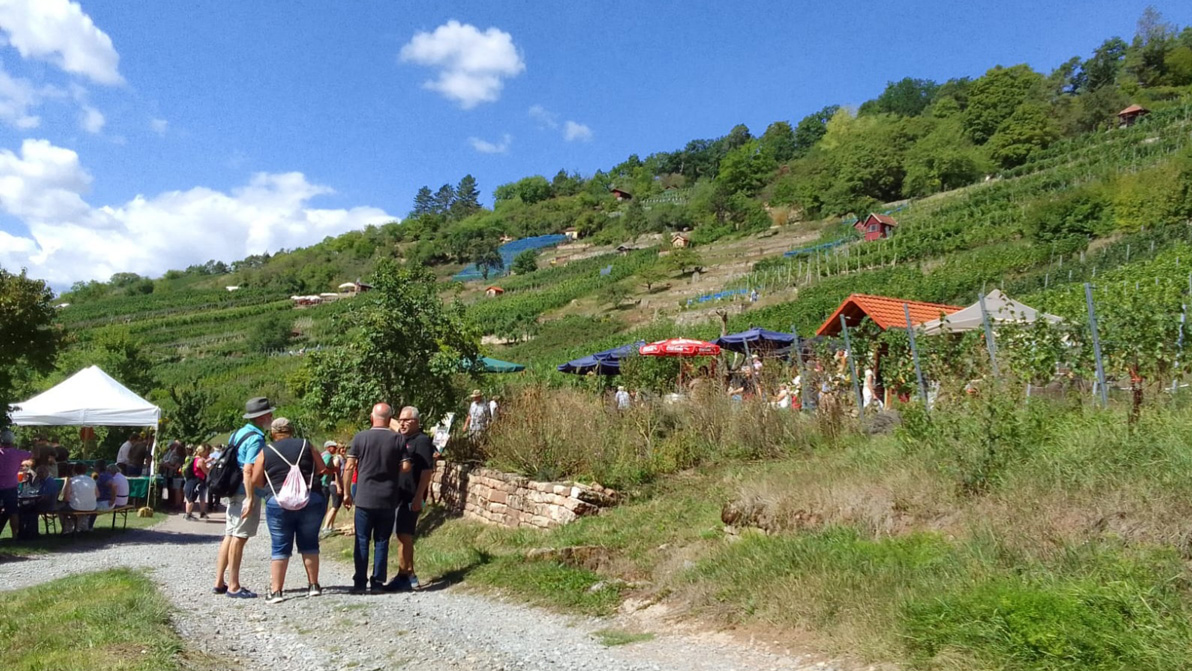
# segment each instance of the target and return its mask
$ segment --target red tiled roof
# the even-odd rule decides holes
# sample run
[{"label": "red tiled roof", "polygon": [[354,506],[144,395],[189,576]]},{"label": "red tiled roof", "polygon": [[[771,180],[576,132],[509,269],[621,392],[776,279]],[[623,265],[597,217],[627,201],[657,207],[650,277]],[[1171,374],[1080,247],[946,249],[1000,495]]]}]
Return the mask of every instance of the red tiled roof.
[{"label": "red tiled roof", "polygon": [[1133,104],[1118,113],[1120,115],[1130,114],[1142,112],[1148,112],[1150,111],[1136,104]]},{"label": "red tiled roof", "polygon": [[875,219],[879,222],[887,225],[894,226],[898,225],[896,221],[891,217],[887,215],[881,214],[871,213],[866,220],[867,221],[871,218]]},{"label": "red tiled roof", "polygon": [[884,330],[892,327],[905,328],[906,320],[903,307],[905,303],[909,308],[912,324],[918,324],[940,318],[941,314],[951,314],[962,309],[962,307],[887,297],[859,294],[851,294],[841,305],[817,330],[816,335],[821,336],[837,335],[841,331],[840,318],[842,314],[850,327],[854,326],[867,316]]},{"label": "red tiled roof", "polygon": [[[490,286],[485,289],[485,292],[494,291],[498,293],[504,293],[503,289],[497,286]],[[937,317],[933,317],[933,319],[935,318]]]}]

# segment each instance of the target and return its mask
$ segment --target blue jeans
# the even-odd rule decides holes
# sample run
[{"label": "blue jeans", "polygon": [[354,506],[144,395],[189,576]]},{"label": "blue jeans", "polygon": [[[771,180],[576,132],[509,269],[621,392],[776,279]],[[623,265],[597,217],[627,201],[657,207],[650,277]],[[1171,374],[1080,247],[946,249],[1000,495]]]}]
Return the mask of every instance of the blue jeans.
[{"label": "blue jeans", "polygon": [[326,507],[326,500],[321,493],[311,492],[307,505],[300,510],[284,510],[277,502],[275,498],[270,498],[266,504],[267,525],[271,535],[271,559],[276,560],[289,559],[296,541],[299,554],[305,555],[319,555],[319,532]]},{"label": "blue jeans", "polygon": [[378,509],[356,507],[355,522],[356,541],[354,551],[354,560],[355,572],[352,580],[357,588],[365,586],[369,555],[369,543],[371,538],[375,550],[371,580],[375,583],[384,583],[387,578],[387,566],[390,537],[395,526],[395,509],[390,507]]}]

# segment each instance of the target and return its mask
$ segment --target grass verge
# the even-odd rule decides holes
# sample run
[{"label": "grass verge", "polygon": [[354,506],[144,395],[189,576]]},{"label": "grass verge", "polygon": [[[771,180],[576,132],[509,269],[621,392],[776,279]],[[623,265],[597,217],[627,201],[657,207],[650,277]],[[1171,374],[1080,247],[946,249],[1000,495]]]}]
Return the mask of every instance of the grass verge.
[{"label": "grass verge", "polygon": [[655,635],[648,633],[640,633],[628,632],[623,630],[610,628],[596,631],[593,635],[599,643],[607,647],[626,645],[638,642],[652,640]]},{"label": "grass verge", "polygon": [[104,669],[108,671],[167,671],[181,668],[182,641],[170,626],[170,606],[148,578],[132,570],[118,569],[63,578],[27,589],[6,592],[0,602],[0,657],[8,671],[31,671],[47,669]]}]

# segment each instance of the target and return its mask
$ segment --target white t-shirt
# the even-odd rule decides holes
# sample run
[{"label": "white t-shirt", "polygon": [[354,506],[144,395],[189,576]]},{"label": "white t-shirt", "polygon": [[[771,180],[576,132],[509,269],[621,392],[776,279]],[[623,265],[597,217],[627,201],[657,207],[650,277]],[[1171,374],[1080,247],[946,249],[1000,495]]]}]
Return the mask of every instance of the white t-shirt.
[{"label": "white t-shirt", "polygon": [[489,406],[483,402],[472,402],[469,409],[469,414],[470,420],[469,427],[469,431],[474,432],[479,432],[486,429],[490,419]]},{"label": "white t-shirt", "polygon": [[497,416],[498,412],[498,406],[496,400],[490,400],[488,404],[490,415],[490,420],[495,420]]},{"label": "white t-shirt", "polygon": [[620,390],[616,392],[614,397],[617,408],[621,410],[628,409],[631,404],[631,397],[627,391]]},{"label": "white t-shirt", "polygon": [[75,475],[69,480],[70,488],[69,497],[67,503],[72,510],[81,511],[96,511],[98,487],[95,481],[89,475]]},{"label": "white t-shirt", "polygon": [[125,441],[119,449],[116,463],[128,465],[130,457],[130,451],[132,446],[130,441]]},{"label": "white t-shirt", "polygon": [[126,477],[123,473],[115,473],[112,479],[116,486],[116,495],[113,504],[116,507],[124,506],[128,504],[129,494],[129,483]]}]

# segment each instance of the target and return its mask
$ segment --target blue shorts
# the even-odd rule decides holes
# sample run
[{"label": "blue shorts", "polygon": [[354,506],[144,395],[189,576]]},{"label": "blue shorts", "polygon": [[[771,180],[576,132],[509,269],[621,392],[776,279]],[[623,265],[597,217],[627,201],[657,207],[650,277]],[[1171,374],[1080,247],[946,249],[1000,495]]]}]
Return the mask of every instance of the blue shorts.
[{"label": "blue shorts", "polygon": [[300,510],[286,510],[280,507],[275,498],[270,498],[266,505],[267,524],[271,538],[271,560],[289,559],[296,543],[299,554],[308,555],[319,555],[319,533],[326,510],[326,500],[321,493],[311,492],[308,504]]},{"label": "blue shorts", "polygon": [[18,515],[18,487],[11,487],[13,488],[0,489],[0,508],[5,516]]}]

